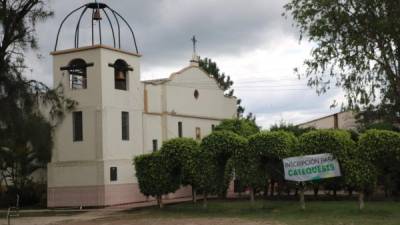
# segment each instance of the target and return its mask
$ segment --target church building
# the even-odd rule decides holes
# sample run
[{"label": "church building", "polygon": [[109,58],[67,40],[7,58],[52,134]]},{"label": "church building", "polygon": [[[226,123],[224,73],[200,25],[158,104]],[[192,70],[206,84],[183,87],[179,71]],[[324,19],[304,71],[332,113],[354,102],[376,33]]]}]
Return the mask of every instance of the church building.
[{"label": "church building", "polygon": [[[140,193],[133,164],[133,158],[138,155],[150,153],[159,149],[164,141],[178,137],[189,137],[200,140],[211,132],[223,119],[236,118],[236,98],[226,96],[213,77],[199,67],[198,58],[195,51],[188,66],[164,79],[141,81],[140,64],[141,56],[138,50],[133,30],[127,21],[117,12],[106,4],[94,2],[82,6],[74,10],[62,21],[57,37],[55,49],[51,54],[53,58],[53,71],[54,87],[62,85],[66,96],[78,102],[77,108],[68,113],[60,125],[56,128],[54,136],[54,147],[51,161],[48,165],[48,207],[97,206],[105,206],[147,201],[148,199]],[[79,19],[75,31],[74,48],[64,49],[58,48],[64,23],[77,14]],[[81,33],[81,20],[90,17],[91,33]],[[182,197],[191,195],[191,189],[186,186],[170,197]],[[91,40],[90,44],[80,45],[80,38],[85,35],[89,35],[85,38]],[[134,51],[123,49],[120,46],[133,46]],[[106,37],[111,37],[111,44],[104,44]],[[112,32],[104,35],[101,30]],[[129,31],[127,35],[122,32]]]}]

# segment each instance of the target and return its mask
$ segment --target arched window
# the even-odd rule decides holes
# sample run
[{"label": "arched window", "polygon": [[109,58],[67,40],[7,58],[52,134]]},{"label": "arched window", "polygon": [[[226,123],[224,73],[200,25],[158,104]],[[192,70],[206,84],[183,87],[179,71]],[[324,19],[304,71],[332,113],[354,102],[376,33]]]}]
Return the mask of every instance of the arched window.
[{"label": "arched window", "polygon": [[67,70],[69,74],[69,80],[70,88],[73,89],[86,89],[87,87],[87,67],[93,66],[93,63],[88,64],[82,59],[73,59],[66,67],[62,67],[61,70]]},{"label": "arched window", "polygon": [[110,64],[108,65],[114,68],[114,77],[115,89],[122,90],[128,90],[128,71],[133,71],[133,70],[124,60],[120,59],[117,59],[114,64]]}]

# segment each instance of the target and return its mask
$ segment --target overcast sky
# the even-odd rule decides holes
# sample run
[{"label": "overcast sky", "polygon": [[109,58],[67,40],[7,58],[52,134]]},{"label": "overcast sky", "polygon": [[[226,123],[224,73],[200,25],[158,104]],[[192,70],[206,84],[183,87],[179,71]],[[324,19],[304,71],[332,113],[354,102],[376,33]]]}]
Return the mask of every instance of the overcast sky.
[{"label": "overcast sky", "polygon": [[[288,0],[151,0],[143,1],[121,0],[101,0],[124,16],[134,29],[140,53],[143,54],[141,68],[142,80],[164,77],[188,65],[192,53],[191,36],[196,35],[198,41],[198,52],[201,57],[208,57],[216,61],[221,70],[230,76],[235,83],[234,87],[236,96],[242,100],[247,112],[254,112],[257,117],[257,123],[267,129],[271,125],[282,120],[296,124],[303,122],[339,111],[338,107],[330,110],[330,106],[334,99],[341,100],[343,95],[340,90],[334,90],[325,95],[319,96],[313,90],[306,86],[306,79],[298,80],[292,70],[296,67],[301,67],[303,60],[309,56],[312,44],[305,41],[299,42],[298,37],[298,31],[293,27],[290,19],[282,18],[283,6]],[[58,27],[64,17],[72,10],[89,1],[75,0],[66,1],[58,0],[51,0],[51,8],[56,15],[38,27],[39,44],[40,48],[38,52],[29,54],[29,63],[33,70],[29,72],[29,76],[51,85],[52,81],[52,62],[49,52],[53,50]],[[61,35],[60,48],[73,48],[73,37],[75,26],[79,16],[75,14],[66,24]],[[90,38],[90,33],[86,32],[91,25],[84,21],[81,32],[82,44]],[[129,33],[124,33],[123,39],[123,47],[128,50],[133,50],[129,37]]]}]

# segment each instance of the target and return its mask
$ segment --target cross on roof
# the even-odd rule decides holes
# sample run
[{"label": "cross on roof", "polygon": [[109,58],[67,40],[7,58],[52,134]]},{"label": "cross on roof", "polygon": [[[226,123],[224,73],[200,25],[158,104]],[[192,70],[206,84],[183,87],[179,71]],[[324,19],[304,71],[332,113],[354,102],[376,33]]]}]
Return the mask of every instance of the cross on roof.
[{"label": "cross on roof", "polygon": [[198,41],[195,36],[196,35],[194,35],[191,40],[193,44],[193,54],[196,55],[196,45]]}]

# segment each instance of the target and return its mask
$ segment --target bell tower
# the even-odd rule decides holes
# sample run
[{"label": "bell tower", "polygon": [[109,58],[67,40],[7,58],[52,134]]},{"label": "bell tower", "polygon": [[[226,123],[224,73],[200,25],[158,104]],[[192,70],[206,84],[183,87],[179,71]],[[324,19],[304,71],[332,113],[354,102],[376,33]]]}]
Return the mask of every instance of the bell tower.
[{"label": "bell tower", "polygon": [[[68,113],[60,125],[56,128],[54,136],[54,147],[51,161],[48,165],[48,207],[91,206],[102,206],[113,205],[146,200],[139,192],[135,178],[132,163],[133,156],[143,154],[143,85],[140,81],[140,58],[133,30],[127,21],[116,11],[107,5],[96,1],[79,7],[67,15],[62,22],[58,31],[54,50],[51,54],[53,58],[53,72],[54,86],[63,85],[65,96],[78,102],[77,107]],[[71,32],[64,27],[72,16],[77,16],[78,21],[73,30],[74,36],[73,46],[61,49],[59,45],[64,45],[62,32]],[[120,44],[128,45],[124,50]],[[128,34],[121,33],[128,30]]]}]

